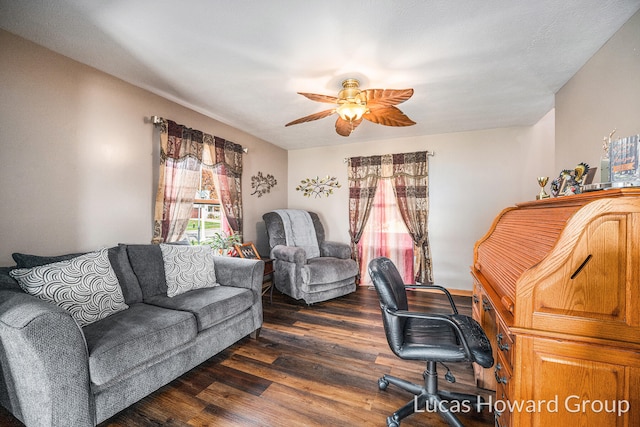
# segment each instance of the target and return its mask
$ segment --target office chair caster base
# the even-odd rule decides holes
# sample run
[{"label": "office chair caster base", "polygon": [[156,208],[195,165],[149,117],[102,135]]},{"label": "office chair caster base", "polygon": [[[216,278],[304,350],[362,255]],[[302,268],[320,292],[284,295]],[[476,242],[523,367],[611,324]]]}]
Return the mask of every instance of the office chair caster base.
[{"label": "office chair caster base", "polygon": [[387,427],[399,427],[400,423],[392,417],[390,416],[391,417],[387,417]]},{"label": "office chair caster base", "polygon": [[382,391],[386,390],[389,384],[389,381],[385,379],[387,378],[382,377],[378,380],[378,384],[379,390],[383,390]]}]

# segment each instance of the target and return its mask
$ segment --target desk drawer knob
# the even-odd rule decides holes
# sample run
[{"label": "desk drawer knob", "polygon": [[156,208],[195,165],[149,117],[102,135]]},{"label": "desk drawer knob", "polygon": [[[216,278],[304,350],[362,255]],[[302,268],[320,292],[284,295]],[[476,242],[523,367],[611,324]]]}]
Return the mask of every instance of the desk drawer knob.
[{"label": "desk drawer knob", "polygon": [[508,379],[506,376],[502,377],[500,376],[500,372],[499,372],[502,368],[501,364],[499,363],[497,363],[495,369],[495,373],[494,371],[495,378],[498,384],[506,384],[508,383]]},{"label": "desk drawer knob", "polygon": [[510,350],[510,347],[508,343],[502,343],[503,336],[502,333],[498,333],[496,337],[497,339],[497,345],[500,350],[506,352]]}]

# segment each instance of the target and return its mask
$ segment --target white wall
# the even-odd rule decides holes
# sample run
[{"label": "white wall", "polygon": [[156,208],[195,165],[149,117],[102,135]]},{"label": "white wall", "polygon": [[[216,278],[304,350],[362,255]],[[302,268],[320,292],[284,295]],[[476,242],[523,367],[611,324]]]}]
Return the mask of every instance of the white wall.
[{"label": "white wall", "polygon": [[[156,166],[152,158],[157,151],[153,125],[144,121],[152,115],[158,115],[240,144],[250,149],[244,160],[243,186],[244,196],[245,240],[256,239],[256,225],[264,212],[284,206],[287,199],[287,155],[285,150],[91,68],[78,63],[4,31],[0,30],[0,198],[0,265],[12,265],[11,252],[21,252],[48,255],[90,250],[119,243],[147,243],[151,240],[153,200],[155,196],[153,177]],[[250,177],[258,172],[274,174],[279,184],[265,197],[251,196]]]},{"label": "white wall", "polygon": [[[471,290],[472,286],[469,269],[473,259],[473,248],[476,241],[484,235],[496,215],[505,207],[521,201],[533,200],[539,191],[535,177],[553,174],[554,114],[552,110],[534,126],[436,135],[425,137],[400,139],[289,151],[289,207],[311,210],[319,214],[325,226],[328,240],[349,242],[348,223],[348,190],[347,167],[343,159],[349,157],[428,150],[436,153],[430,159],[430,211],[429,226],[435,281],[452,289]],[[331,197],[307,198],[294,189],[303,178],[327,175],[336,176],[342,185]]]},{"label": "white wall", "polygon": [[[562,169],[570,168],[583,161],[590,165],[599,167],[599,159],[602,153],[602,139],[617,127],[614,139],[640,133],[640,12],[637,12],[556,94],[556,168],[558,172]],[[599,171],[594,181],[599,182]]]}]

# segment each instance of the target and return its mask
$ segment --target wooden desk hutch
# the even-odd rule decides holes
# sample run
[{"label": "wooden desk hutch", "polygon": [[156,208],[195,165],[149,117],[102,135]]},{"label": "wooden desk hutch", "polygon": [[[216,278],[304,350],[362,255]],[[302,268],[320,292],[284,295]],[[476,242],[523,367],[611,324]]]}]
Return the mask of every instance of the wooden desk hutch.
[{"label": "wooden desk hutch", "polygon": [[474,281],[473,317],[483,325],[492,343],[496,362],[492,369],[475,368],[477,386],[496,391],[494,402],[496,426],[564,426],[571,427],[640,426],[640,189],[623,188],[523,203],[504,210],[498,215],[487,234],[476,243],[471,271]]}]

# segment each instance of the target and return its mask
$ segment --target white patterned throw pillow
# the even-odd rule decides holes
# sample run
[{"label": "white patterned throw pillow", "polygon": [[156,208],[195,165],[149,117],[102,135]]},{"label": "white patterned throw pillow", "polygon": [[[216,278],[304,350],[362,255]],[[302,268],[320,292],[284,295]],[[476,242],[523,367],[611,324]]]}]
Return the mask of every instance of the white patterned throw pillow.
[{"label": "white patterned throw pillow", "polygon": [[182,245],[160,244],[164,263],[166,281],[168,289],[167,294],[168,297],[173,297],[194,289],[218,286],[216,280],[214,264],[214,257],[212,249],[207,246],[188,246]]},{"label": "white patterned throw pillow", "polygon": [[85,326],[104,318],[114,313],[129,308],[124,301],[123,294],[117,278],[108,258],[108,249],[104,248],[98,251],[85,254],[72,259],[26,269],[14,269],[9,274],[18,281],[20,286],[26,293],[55,304],[68,311],[80,326]]}]

